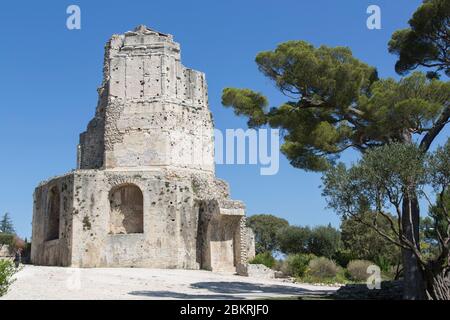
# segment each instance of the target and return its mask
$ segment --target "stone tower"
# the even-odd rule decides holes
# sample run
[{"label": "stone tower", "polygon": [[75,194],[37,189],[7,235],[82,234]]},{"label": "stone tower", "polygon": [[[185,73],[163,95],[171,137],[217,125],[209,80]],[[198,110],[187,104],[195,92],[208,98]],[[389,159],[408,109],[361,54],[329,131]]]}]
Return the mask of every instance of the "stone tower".
[{"label": "stone tower", "polygon": [[212,117],[208,107],[207,88],[204,74],[181,65],[179,44],[170,36],[139,25],[134,31],[112,37],[106,45],[102,86],[98,89],[99,99],[94,118],[90,122],[86,131],[80,135],[77,170],[42,183],[35,190],[34,197],[32,262],[36,264],[87,267],[133,266],[138,267],[176,268],[234,271],[246,265],[248,258],[254,255],[253,233],[245,226],[245,208],[243,203],[229,199],[228,185],[214,176],[214,150]]}]

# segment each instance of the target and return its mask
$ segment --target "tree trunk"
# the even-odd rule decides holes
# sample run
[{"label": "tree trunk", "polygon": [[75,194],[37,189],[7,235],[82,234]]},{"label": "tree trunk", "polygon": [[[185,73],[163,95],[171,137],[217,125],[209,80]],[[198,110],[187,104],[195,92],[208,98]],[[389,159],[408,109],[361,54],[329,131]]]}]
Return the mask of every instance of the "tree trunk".
[{"label": "tree trunk", "polygon": [[444,268],[437,266],[439,267],[426,267],[426,291],[428,299],[435,300],[450,300],[450,285],[448,275],[448,269]]},{"label": "tree trunk", "polygon": [[[404,273],[404,291],[403,298],[410,300],[422,300],[427,299],[423,271],[418,260],[411,249],[402,249],[402,253]],[[417,244],[417,248],[419,249],[419,235],[420,211],[418,202],[415,196],[408,197],[407,195],[404,195],[402,210],[402,226],[404,234],[408,240]]]}]

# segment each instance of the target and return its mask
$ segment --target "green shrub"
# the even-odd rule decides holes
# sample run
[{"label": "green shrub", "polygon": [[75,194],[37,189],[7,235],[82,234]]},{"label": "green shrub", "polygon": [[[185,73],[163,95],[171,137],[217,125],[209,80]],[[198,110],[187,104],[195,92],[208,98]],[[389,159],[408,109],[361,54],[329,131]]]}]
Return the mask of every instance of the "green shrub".
[{"label": "green shrub", "polygon": [[275,259],[270,252],[263,252],[265,253],[260,253],[255,256],[251,261],[248,262],[251,264],[262,264],[269,268],[273,268],[275,265],[276,261]]},{"label": "green shrub", "polygon": [[396,280],[400,277],[401,277],[403,267],[400,265],[396,265],[394,266],[390,266],[388,270],[384,272],[382,268],[382,276],[384,279],[385,280]]},{"label": "green shrub", "polygon": [[377,256],[374,261],[377,266],[379,266],[382,272],[388,272],[391,270],[392,266],[391,261],[387,258],[383,256]]},{"label": "green shrub", "polygon": [[308,268],[308,263],[316,257],[312,254],[291,254],[293,255],[288,255],[286,259],[284,260],[282,265],[281,270],[285,275],[297,277],[303,277]]},{"label": "green shrub", "polygon": [[348,283],[349,281],[347,278],[347,270],[339,265],[337,267],[337,272],[336,277],[332,279],[334,283]]},{"label": "green shrub", "polygon": [[10,286],[14,281],[12,277],[16,272],[16,270],[14,266],[12,261],[8,260],[0,260],[0,296],[3,296],[8,290]]},{"label": "green shrub", "polygon": [[374,265],[374,263],[370,261],[366,260],[353,260],[351,261],[350,261],[347,267],[347,271],[351,279],[355,281],[366,281],[370,274],[367,273],[367,270],[370,265]]},{"label": "green shrub", "polygon": [[338,271],[338,268],[335,262],[327,258],[323,257],[319,257],[314,259],[313,259],[309,262],[308,267],[308,274],[313,277],[318,279],[322,279],[333,278],[337,275]]}]

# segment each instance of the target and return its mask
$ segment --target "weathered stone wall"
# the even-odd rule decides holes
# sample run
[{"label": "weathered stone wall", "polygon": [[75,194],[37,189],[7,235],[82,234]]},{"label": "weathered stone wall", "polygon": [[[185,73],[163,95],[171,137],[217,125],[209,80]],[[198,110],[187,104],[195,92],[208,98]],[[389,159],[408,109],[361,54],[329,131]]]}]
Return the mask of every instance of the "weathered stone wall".
[{"label": "weathered stone wall", "polygon": [[200,208],[198,240],[201,244],[199,252],[202,269],[220,271],[235,271],[237,265],[242,264],[242,253],[240,231],[240,222],[244,215],[244,209],[241,203],[234,203],[235,207],[231,208],[227,200],[223,199],[215,199],[211,200],[200,200]]},{"label": "weathered stone wall", "polygon": [[239,262],[238,264],[246,265],[251,260],[255,257],[255,236],[253,230],[247,226],[246,217],[243,216],[240,221],[240,226],[238,230],[235,231],[239,234],[235,238],[240,240],[238,240],[239,250],[236,250],[236,255]]},{"label": "weathered stone wall", "polygon": [[103,147],[104,145],[104,118],[97,114],[89,123],[87,131],[80,135],[80,140],[78,158],[78,169],[97,169],[102,168],[104,161]]},{"label": "weathered stone wall", "polygon": [[166,35],[141,27],[132,32],[128,32],[123,35],[113,37],[106,46],[104,76],[96,115],[80,138],[80,169],[102,168],[144,168],[154,166],[168,166],[201,170],[214,172],[214,157],[213,130],[211,116],[207,104],[207,88],[204,74],[184,67],[180,61],[180,48],[170,35]]},{"label": "weathered stone wall", "polygon": [[[158,170],[136,171],[96,170],[78,170],[69,175],[54,179],[37,188],[35,193],[36,201],[35,215],[33,225],[40,226],[33,229],[33,244],[32,261],[37,264],[52,264],[85,267],[98,267],[125,266],[165,268],[204,269],[219,271],[234,271],[237,264],[241,263],[241,252],[247,249],[236,234],[245,211],[242,203],[228,200],[218,195],[225,193],[223,182],[214,180],[213,175],[193,173],[189,171]],[[121,186],[134,186],[142,190],[143,200],[143,228],[142,233],[128,233],[118,234],[111,231],[111,221],[116,205],[113,199],[115,190]],[[71,226],[60,230],[60,240],[45,241],[45,226],[49,223],[43,209],[45,203],[48,209],[48,192],[55,187],[61,190],[61,199],[68,204],[61,212],[62,218],[60,226]],[[198,204],[200,200],[210,205],[203,215]],[[214,200],[206,200],[205,192],[218,197]],[[69,258],[69,250],[64,251],[65,245],[71,243]],[[208,190],[200,188],[199,185],[208,186]],[[215,186],[220,186],[220,190],[215,190]],[[198,232],[204,230],[203,236]]]},{"label": "weathered stone wall", "polygon": [[[188,180],[168,180],[161,171],[130,172],[106,171],[81,171],[76,173],[76,198],[74,222],[75,233],[78,238],[74,246],[73,265],[87,267],[112,266],[141,266],[167,268],[181,268],[198,269],[196,258],[196,234],[198,214],[195,210],[192,183]],[[113,234],[110,229],[110,191],[121,185],[134,185],[140,188],[143,194],[143,207],[144,217],[143,233],[129,234]]]},{"label": "weathered stone wall", "polygon": [[245,248],[247,255],[247,262],[251,260],[255,257],[256,254],[255,249],[255,236],[254,232],[250,227],[246,227],[245,229],[246,231],[245,236],[246,234],[246,238],[243,241],[243,247]]},{"label": "weathered stone wall", "polygon": [[[71,265],[72,234],[73,194],[74,178],[73,174],[69,174],[43,183],[37,187],[34,194],[34,202],[33,221],[31,258],[34,263],[41,265],[52,265],[67,266]],[[57,190],[59,197],[59,212],[58,239],[47,240],[50,220],[49,217],[49,210],[51,198],[49,193],[53,190]]]}]

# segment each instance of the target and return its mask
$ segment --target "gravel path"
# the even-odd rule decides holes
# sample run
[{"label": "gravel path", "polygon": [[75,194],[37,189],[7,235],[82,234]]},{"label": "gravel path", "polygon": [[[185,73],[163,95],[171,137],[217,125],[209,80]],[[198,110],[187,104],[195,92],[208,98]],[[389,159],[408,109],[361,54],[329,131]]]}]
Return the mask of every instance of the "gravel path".
[{"label": "gravel path", "polygon": [[331,293],[339,288],[333,287],[324,287],[305,284],[294,284],[281,281],[243,277],[230,274],[216,273],[205,271],[128,268],[99,268],[87,269],[52,267],[31,266],[27,265],[15,276],[16,280],[6,295],[0,299],[61,299],[66,300],[77,299],[255,299],[269,297],[311,296]]}]

